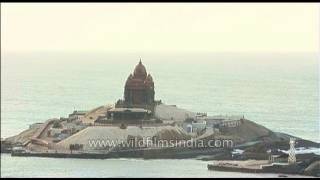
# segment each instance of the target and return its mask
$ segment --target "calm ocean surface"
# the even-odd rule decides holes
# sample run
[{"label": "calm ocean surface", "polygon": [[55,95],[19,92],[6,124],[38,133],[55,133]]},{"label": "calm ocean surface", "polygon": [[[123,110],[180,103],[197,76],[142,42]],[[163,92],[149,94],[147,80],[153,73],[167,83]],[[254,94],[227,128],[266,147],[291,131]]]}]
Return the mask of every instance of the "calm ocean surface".
[{"label": "calm ocean surface", "polygon": [[[74,110],[84,110],[91,109],[104,104],[112,103],[123,96],[124,84],[128,76],[132,72],[140,57],[147,70],[152,75],[155,82],[156,99],[160,99],[167,104],[174,104],[182,108],[197,112],[206,112],[210,115],[243,115],[248,119],[263,125],[271,130],[283,132],[310,140],[320,142],[319,127],[319,55],[311,54],[238,54],[234,53],[216,54],[203,53],[195,54],[152,53],[142,54],[133,53],[129,54],[85,53],[78,54],[56,53],[41,53],[37,54],[3,54],[1,58],[1,137],[7,137],[18,133],[27,128],[31,123],[41,122],[54,117],[65,117]],[[207,177],[247,176],[262,177],[262,175],[250,175],[241,173],[209,172],[206,168],[207,162],[192,160],[134,160],[122,159],[100,160],[60,159],[34,158],[19,158],[1,154],[1,176],[8,176],[72,177],[76,176],[93,177]],[[274,175],[263,175],[265,177]]]}]

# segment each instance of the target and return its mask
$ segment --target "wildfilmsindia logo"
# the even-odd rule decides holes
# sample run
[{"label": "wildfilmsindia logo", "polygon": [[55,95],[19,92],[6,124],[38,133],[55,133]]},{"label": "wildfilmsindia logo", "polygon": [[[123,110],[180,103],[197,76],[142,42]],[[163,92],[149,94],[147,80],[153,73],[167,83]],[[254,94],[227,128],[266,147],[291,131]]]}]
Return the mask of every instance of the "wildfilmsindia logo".
[{"label": "wildfilmsindia logo", "polygon": [[135,138],[125,139],[107,139],[109,138],[103,139],[89,139],[88,142],[90,149],[106,149],[118,147],[127,148],[166,148],[175,147],[196,148],[233,148],[234,146],[233,140],[229,139],[209,139],[211,140],[195,139],[184,140],[176,139],[158,139],[150,137],[133,137]]}]

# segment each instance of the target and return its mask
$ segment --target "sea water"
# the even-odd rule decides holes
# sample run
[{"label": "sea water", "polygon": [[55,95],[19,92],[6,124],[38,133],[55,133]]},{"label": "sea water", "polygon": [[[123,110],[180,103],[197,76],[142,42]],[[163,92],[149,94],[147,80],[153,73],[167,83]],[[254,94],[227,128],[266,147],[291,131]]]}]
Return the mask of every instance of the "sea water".
[{"label": "sea water", "polygon": [[[40,53],[13,53],[1,55],[1,137],[9,137],[27,129],[30,124],[44,121],[50,118],[65,117],[74,110],[89,110],[101,105],[112,104],[123,96],[124,84],[127,78],[141,58],[147,70],[153,77],[155,84],[155,97],[163,102],[196,112],[206,112],[210,115],[240,115],[272,130],[282,132],[313,141],[320,142],[319,133],[319,55],[308,53],[265,53],[261,54],[239,53],[84,53],[45,52]],[[130,160],[126,159],[94,160],[31,158],[11,157],[7,155],[1,155],[1,176],[42,176],[62,177],[67,176],[104,177],[187,177],[192,176],[211,177],[215,176],[222,177],[233,176],[235,173],[217,172],[208,172],[206,168],[207,162],[195,160]]]}]

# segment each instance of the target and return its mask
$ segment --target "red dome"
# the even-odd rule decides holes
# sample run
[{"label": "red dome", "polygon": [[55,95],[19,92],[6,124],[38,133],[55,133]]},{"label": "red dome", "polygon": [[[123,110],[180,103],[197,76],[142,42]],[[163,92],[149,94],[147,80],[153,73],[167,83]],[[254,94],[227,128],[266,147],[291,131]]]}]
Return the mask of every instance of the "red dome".
[{"label": "red dome", "polygon": [[127,79],[125,86],[126,88],[133,89],[138,89],[153,88],[154,84],[152,77],[150,74],[147,75],[146,69],[140,60],[139,64],[135,67],[133,75],[131,73]]},{"label": "red dome", "polygon": [[134,75],[130,74],[127,79],[128,79],[128,80],[133,78],[133,76]]},{"label": "red dome", "polygon": [[153,79],[151,75],[149,73],[146,80],[149,81],[153,81]]},{"label": "red dome", "polygon": [[134,70],[134,77],[139,78],[144,80],[145,78],[146,80],[147,74],[146,69],[144,65],[142,64],[141,59],[138,65],[137,64]]}]

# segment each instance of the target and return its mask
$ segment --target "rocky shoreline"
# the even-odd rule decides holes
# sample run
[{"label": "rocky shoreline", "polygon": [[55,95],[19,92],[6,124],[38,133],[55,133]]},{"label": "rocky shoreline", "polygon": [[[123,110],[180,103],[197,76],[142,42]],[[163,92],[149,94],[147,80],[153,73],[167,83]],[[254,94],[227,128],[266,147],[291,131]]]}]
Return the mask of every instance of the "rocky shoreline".
[{"label": "rocky shoreline", "polygon": [[[319,166],[320,168],[320,156],[317,156],[313,155],[313,158],[306,160],[296,164],[288,165],[278,164],[274,164],[270,165],[267,161],[263,162],[258,160],[232,161],[219,161],[215,163],[211,163],[207,165],[208,170],[219,171],[241,172],[248,173],[268,173],[289,174],[293,174],[309,176],[320,177]],[[249,162],[249,161],[257,163],[256,167],[255,167],[248,165],[241,165],[244,163]]]}]

